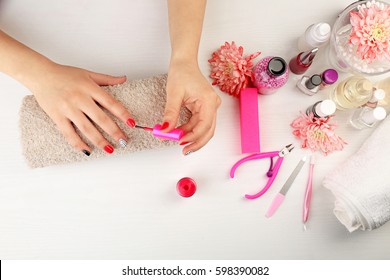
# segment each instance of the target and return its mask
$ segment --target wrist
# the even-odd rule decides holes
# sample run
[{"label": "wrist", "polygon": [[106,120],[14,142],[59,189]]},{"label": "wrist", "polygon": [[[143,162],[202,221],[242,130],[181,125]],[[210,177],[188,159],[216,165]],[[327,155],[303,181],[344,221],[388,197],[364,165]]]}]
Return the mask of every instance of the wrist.
[{"label": "wrist", "polygon": [[46,83],[45,79],[47,79],[47,74],[52,73],[57,64],[45,57],[40,55],[39,55],[30,61],[28,61],[26,67],[16,75],[16,79],[18,80],[28,88],[34,93],[39,85]]}]

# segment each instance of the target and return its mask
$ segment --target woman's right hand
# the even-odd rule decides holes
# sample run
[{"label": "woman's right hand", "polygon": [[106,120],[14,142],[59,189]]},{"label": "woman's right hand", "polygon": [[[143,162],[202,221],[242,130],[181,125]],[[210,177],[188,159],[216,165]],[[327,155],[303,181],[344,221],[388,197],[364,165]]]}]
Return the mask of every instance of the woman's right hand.
[{"label": "woman's right hand", "polygon": [[101,128],[114,139],[115,139],[120,146],[125,147],[127,143],[127,137],[116,124],[100,107],[103,107],[129,126],[134,128],[135,122],[131,115],[124,106],[109,94],[99,87],[101,86],[121,84],[126,81],[126,77],[115,77],[103,74],[96,73],[82,69],[53,63],[49,63],[49,65],[37,80],[29,84],[29,88],[33,93],[41,107],[55,123],[60,131],[71,145],[81,152],[89,156],[92,150],[80,137],[75,130],[75,126],[96,146],[110,154],[114,152],[113,143],[109,143],[95,127],[92,121]]}]

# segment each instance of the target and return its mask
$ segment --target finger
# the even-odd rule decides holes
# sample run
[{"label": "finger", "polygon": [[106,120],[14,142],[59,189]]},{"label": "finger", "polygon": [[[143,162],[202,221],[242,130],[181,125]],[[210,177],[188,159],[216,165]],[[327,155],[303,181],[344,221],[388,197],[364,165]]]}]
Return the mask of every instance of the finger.
[{"label": "finger", "polygon": [[115,151],[113,147],[101,134],[96,128],[81,111],[78,112],[73,114],[73,118],[71,119],[75,126],[77,126],[80,131],[96,146],[108,153],[111,154]]},{"label": "finger", "polygon": [[162,132],[167,132],[175,128],[177,123],[182,104],[182,95],[177,92],[168,92],[167,95],[167,100],[165,108],[163,122],[161,128]]},{"label": "finger", "polygon": [[104,86],[121,84],[125,82],[127,78],[126,77],[126,76],[115,77],[110,75],[103,74],[90,71],[88,71],[90,77],[100,86]]},{"label": "finger", "polygon": [[183,130],[185,134],[193,130],[193,129],[197,123],[199,119],[199,114],[193,114],[187,123],[184,124],[176,128]]},{"label": "finger", "polygon": [[102,89],[98,87],[97,86],[94,90],[93,88],[92,96],[96,102],[98,102],[101,106],[105,108],[109,111],[120,120],[125,123],[130,127],[135,127],[135,122],[132,116],[124,106],[112,96]]},{"label": "finger", "polygon": [[106,113],[102,111],[102,109],[98,107],[96,103],[92,102],[91,102],[87,105],[82,107],[83,112],[101,128],[114,139],[118,142],[121,147],[125,148],[127,145],[127,138],[117,125]]},{"label": "finger", "polygon": [[182,151],[184,155],[188,155],[192,153],[197,151],[206,145],[214,135],[216,124],[216,119],[215,117],[211,128],[208,132],[208,133],[194,142],[186,146]]},{"label": "finger", "polygon": [[181,140],[183,142],[195,142],[199,139],[201,138],[209,132],[212,128],[214,120],[216,116],[215,111],[210,110],[210,108],[203,107],[203,109],[199,114],[199,118],[196,124],[191,131],[184,135]]},{"label": "finger", "polygon": [[91,153],[91,149],[80,137],[76,132],[74,128],[69,120],[64,118],[64,119],[57,121],[55,121],[59,130],[68,142],[71,145],[77,150],[81,151],[82,152],[88,157]]}]

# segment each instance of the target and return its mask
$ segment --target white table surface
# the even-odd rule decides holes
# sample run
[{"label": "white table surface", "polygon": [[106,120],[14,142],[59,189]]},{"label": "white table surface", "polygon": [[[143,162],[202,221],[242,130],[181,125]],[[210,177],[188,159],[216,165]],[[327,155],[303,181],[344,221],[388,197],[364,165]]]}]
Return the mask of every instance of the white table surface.
[{"label": "white table surface", "polygon": [[[372,131],[355,131],[346,124],[348,114],[339,112],[335,119],[340,124],[337,133],[349,142],[344,150],[319,159],[315,171],[312,207],[306,233],[301,222],[303,197],[309,168],[305,166],[292,187],[283,205],[271,220],[263,217],[272,199],[302,156],[309,151],[298,148],[286,159],[272,188],[262,197],[253,201],[244,200],[242,194],[256,192],[266,181],[264,174],[268,167],[268,161],[249,163],[242,167],[234,180],[228,178],[228,172],[233,163],[241,157],[240,144],[238,100],[220,92],[223,103],[219,110],[215,136],[205,148],[187,157],[182,156],[180,147],[135,153],[127,156],[115,156],[86,163],[78,163],[32,170],[28,168],[21,153],[18,126],[18,111],[23,96],[30,93],[25,87],[4,74],[0,74],[0,95],[2,100],[0,114],[0,259],[390,259],[390,223],[374,231],[349,233],[333,214],[334,196],[320,184],[326,174],[356,151]],[[166,72],[170,53],[166,1],[141,0],[135,1],[118,0],[108,1],[76,0],[58,1],[40,0],[2,0],[0,4],[0,28],[31,47],[58,62],[115,75],[126,74],[129,79],[143,78]],[[200,65],[204,74],[209,75],[208,59],[213,51],[226,41],[234,41],[245,48],[246,55],[261,50],[262,56],[277,55],[288,60],[297,53],[296,40],[311,23],[323,21],[333,23],[337,14],[352,1],[344,0],[314,1],[307,0],[288,1],[210,0],[207,7],[199,56]],[[287,85],[272,96],[259,96],[259,102],[262,152],[277,150],[290,142],[299,146],[289,125],[302,109],[327,96],[326,91],[312,97],[301,94],[295,86],[298,76],[291,75]],[[197,180],[198,190],[192,198],[185,199],[176,194],[175,183],[186,175]],[[309,73],[320,72],[328,67],[325,50],[321,49]]]}]

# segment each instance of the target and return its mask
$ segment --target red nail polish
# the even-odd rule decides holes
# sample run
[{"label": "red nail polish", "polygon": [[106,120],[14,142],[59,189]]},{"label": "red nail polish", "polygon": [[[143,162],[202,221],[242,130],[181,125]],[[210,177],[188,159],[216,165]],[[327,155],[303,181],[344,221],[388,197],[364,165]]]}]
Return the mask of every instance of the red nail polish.
[{"label": "red nail polish", "polygon": [[112,154],[114,152],[114,148],[110,145],[106,145],[104,148],[104,149],[107,153]]},{"label": "red nail polish", "polygon": [[161,126],[161,130],[163,130],[169,127],[169,122],[164,122]]},{"label": "red nail polish", "polygon": [[136,124],[134,120],[130,118],[129,118],[126,123],[128,126],[133,128],[133,126],[134,128]]},{"label": "red nail polish", "polygon": [[190,142],[184,142],[180,143],[180,145],[185,145],[189,143]]},{"label": "red nail polish", "polygon": [[318,48],[314,48],[313,50],[299,53],[297,56],[292,58],[289,63],[289,67],[292,73],[299,75],[305,73],[306,71],[311,65],[316,54],[318,50]]}]

